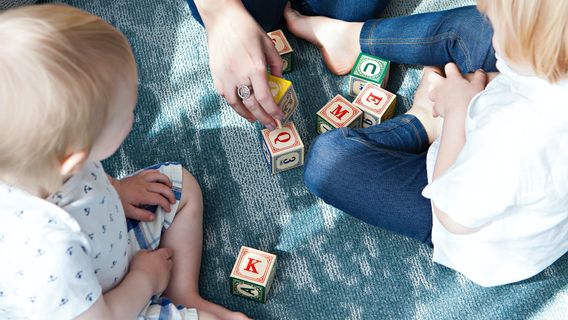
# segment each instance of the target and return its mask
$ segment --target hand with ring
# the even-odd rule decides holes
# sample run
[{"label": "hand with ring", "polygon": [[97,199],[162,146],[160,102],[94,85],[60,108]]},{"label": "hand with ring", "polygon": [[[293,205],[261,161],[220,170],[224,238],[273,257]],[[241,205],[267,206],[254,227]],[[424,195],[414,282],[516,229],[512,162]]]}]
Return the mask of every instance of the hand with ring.
[{"label": "hand with ring", "polygon": [[245,8],[240,0],[195,0],[208,33],[209,59],[213,79],[217,92],[224,97],[236,112],[250,122],[259,121],[269,129],[274,129],[277,125],[276,120],[281,120],[284,115],[275,102],[270,90],[267,79],[267,65],[274,76],[282,77],[283,62],[272,41]]}]

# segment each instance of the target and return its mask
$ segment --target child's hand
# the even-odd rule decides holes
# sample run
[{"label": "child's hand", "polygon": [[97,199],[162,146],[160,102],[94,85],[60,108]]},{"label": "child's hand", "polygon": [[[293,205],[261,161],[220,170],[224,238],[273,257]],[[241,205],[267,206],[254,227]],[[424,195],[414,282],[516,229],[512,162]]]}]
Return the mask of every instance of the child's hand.
[{"label": "child's hand", "polygon": [[447,113],[455,109],[466,108],[473,97],[484,89],[487,83],[487,76],[484,71],[479,70],[475,72],[469,81],[462,76],[457,66],[453,63],[450,63],[445,66],[446,77],[435,73],[431,73],[431,86],[429,90],[429,96],[431,100],[435,102],[433,117],[439,116],[444,118]]},{"label": "child's hand", "polygon": [[162,293],[166,288],[170,279],[171,270],[173,266],[173,262],[172,259],[174,251],[170,248],[160,248],[154,251],[142,250],[136,253],[136,254],[132,259],[130,263],[129,272],[140,272],[146,275],[150,281],[153,289],[153,295]]},{"label": "child's hand", "polygon": [[121,180],[114,180],[113,185],[119,194],[125,213],[126,217],[137,220],[145,221],[149,221],[153,220],[155,215],[151,212],[139,207],[146,205],[157,205],[163,208],[166,212],[170,212],[171,208],[170,205],[176,203],[175,195],[172,190],[172,184],[168,177],[157,170],[145,170],[134,176],[127,177]]}]

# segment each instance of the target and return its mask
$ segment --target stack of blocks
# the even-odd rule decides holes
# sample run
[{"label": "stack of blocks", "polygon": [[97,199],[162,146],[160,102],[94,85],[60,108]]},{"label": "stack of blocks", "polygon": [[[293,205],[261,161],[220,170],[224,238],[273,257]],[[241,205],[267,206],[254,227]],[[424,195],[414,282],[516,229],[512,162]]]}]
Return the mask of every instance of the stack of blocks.
[{"label": "stack of blocks", "polygon": [[336,96],[317,112],[316,129],[317,133],[323,133],[333,129],[344,127],[355,128],[363,127],[364,128],[378,124],[394,115],[396,104],[396,95],[382,88],[386,86],[390,62],[386,60],[366,54],[361,52],[350,74],[349,89],[349,94],[356,99],[351,103],[340,95]]},{"label": "stack of blocks", "polygon": [[279,29],[268,33],[268,35],[272,40],[275,47],[278,52],[283,60],[283,68],[282,72],[285,73],[291,72],[293,68],[293,50],[290,44],[284,34],[282,30]]},{"label": "stack of blocks", "polygon": [[230,278],[231,293],[235,295],[240,296],[259,302],[265,303],[274,277],[276,266],[276,255],[268,253],[248,247],[242,246],[231,273]]}]

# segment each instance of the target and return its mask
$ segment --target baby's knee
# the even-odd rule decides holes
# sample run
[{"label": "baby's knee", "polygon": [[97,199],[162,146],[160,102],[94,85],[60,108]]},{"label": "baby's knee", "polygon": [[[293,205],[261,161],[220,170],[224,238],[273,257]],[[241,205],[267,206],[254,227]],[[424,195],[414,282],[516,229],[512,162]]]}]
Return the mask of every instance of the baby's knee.
[{"label": "baby's knee", "polygon": [[193,175],[186,169],[182,167],[182,181],[183,185],[181,202],[185,205],[196,206],[202,207],[202,194],[201,189],[197,181]]}]

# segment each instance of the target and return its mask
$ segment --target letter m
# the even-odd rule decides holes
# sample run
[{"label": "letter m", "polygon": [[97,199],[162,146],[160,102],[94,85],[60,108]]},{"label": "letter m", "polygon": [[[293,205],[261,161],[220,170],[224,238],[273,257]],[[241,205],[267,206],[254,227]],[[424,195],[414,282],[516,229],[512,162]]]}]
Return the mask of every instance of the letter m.
[{"label": "letter m", "polygon": [[342,120],[342,117],[346,115],[349,111],[347,110],[342,109],[341,105],[339,105],[330,113],[335,116],[340,120]]}]

